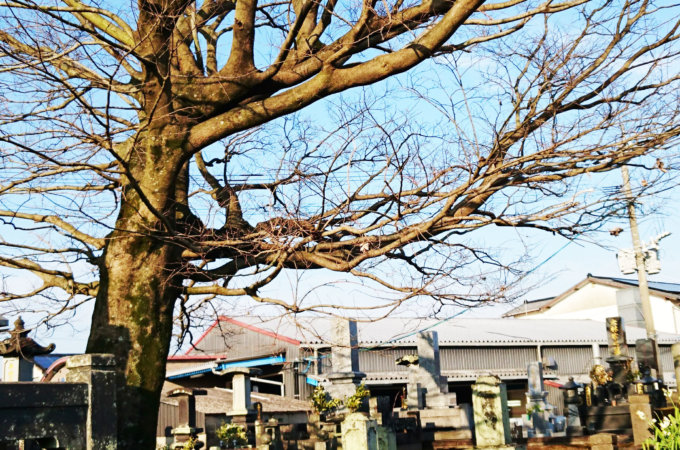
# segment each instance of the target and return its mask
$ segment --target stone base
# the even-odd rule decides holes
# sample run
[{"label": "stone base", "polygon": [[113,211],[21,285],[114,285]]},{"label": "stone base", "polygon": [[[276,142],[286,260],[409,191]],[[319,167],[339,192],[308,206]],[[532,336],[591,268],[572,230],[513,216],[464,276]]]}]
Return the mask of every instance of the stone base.
[{"label": "stone base", "polygon": [[422,433],[422,440],[427,441],[452,440],[470,440],[473,438],[472,425],[472,412],[469,405],[462,405],[455,408],[425,410],[419,411],[419,417]]},{"label": "stone base", "polygon": [[327,393],[332,397],[336,399],[342,399],[352,395],[356,392],[356,388],[366,376],[366,374],[361,372],[336,372],[328,374],[327,378],[331,384],[324,386]]},{"label": "stone base", "polygon": [[604,450],[627,449],[637,448],[634,444],[631,436],[625,435],[599,434],[594,435],[577,437],[560,437],[538,438],[531,438],[526,441],[526,450],[532,450],[553,449],[557,450],[576,449]]},{"label": "stone base", "polygon": [[586,408],[586,412],[585,427],[588,434],[604,433],[623,434],[632,434],[632,424],[629,404],[623,405],[590,407]]},{"label": "stone base", "polygon": [[297,440],[295,443],[296,448],[299,450],[337,450],[338,446],[335,440],[333,439],[326,441],[320,441],[312,439],[306,440]]},{"label": "stone base", "polygon": [[470,405],[465,404],[455,408],[437,409],[429,409],[420,411],[419,416],[422,429],[439,428],[471,429],[472,417],[472,413]]}]

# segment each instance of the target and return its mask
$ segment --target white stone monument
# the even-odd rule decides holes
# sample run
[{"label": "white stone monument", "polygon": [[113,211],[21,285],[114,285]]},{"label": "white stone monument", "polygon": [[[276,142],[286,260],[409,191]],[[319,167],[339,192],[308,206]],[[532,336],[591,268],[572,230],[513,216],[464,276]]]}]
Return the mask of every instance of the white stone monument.
[{"label": "white stone monument", "polygon": [[358,331],[356,322],[341,318],[334,321],[331,340],[331,354],[332,372],[328,374],[329,385],[324,387],[330,396],[337,399],[341,399],[353,395],[361,381],[366,375],[359,371],[358,338]]},{"label": "white stone monument", "polygon": [[418,364],[409,365],[408,397],[407,404],[409,409],[438,409],[451,407],[449,403],[448,386],[446,378],[441,375],[441,368],[438,338],[438,333],[433,331],[418,332],[417,339]]}]

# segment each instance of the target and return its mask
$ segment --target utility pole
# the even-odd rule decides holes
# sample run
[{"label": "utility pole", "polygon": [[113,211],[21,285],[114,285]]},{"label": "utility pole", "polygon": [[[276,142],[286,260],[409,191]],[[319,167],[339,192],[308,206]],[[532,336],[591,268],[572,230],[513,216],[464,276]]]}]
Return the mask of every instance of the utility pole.
[{"label": "utility pole", "polygon": [[650,300],[645,261],[636,218],[635,205],[635,199],[632,194],[628,169],[624,164],[621,168],[622,173],[624,194],[627,200],[627,206],[632,238],[635,257],[635,260],[642,311],[646,329],[647,338],[653,340],[654,346],[655,358],[657,366],[651,369],[656,370],[656,378],[662,378],[661,363],[659,357],[657,338],[652,310]]}]

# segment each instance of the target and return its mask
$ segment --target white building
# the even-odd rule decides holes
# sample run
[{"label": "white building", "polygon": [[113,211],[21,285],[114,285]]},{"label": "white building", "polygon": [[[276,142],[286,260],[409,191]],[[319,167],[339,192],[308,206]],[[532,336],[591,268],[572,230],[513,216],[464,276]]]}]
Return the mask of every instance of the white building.
[{"label": "white building", "polygon": [[[607,317],[621,316],[626,326],[632,327],[645,328],[637,280],[620,278],[594,276],[590,274],[585,279],[566,291],[554,297],[528,301],[505,313],[502,317],[510,317],[520,319],[587,319],[604,322]],[[650,299],[655,327],[658,332],[680,334],[680,283],[649,282]]]}]

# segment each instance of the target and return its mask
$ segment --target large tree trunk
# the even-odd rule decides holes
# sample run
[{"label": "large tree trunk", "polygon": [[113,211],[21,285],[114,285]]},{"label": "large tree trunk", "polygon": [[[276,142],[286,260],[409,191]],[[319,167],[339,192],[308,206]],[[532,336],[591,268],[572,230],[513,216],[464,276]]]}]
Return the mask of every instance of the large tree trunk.
[{"label": "large tree trunk", "polygon": [[[109,235],[100,267],[100,285],[93,314],[91,331],[87,347],[87,352],[112,353],[117,356],[120,370],[118,395],[119,449],[155,449],[155,434],[160,394],[165,375],[165,369],[172,329],[173,307],[181,287],[180,268],[181,250],[169,237],[168,225],[173,226],[179,161],[173,161],[173,148],[161,148],[168,142],[158,135],[158,144],[140,149],[138,161],[132,165],[131,173],[137,185],[134,189],[131,182],[125,187],[115,230]],[[145,201],[139,196],[140,191],[144,193]],[[151,210],[161,213],[161,218]]]}]

